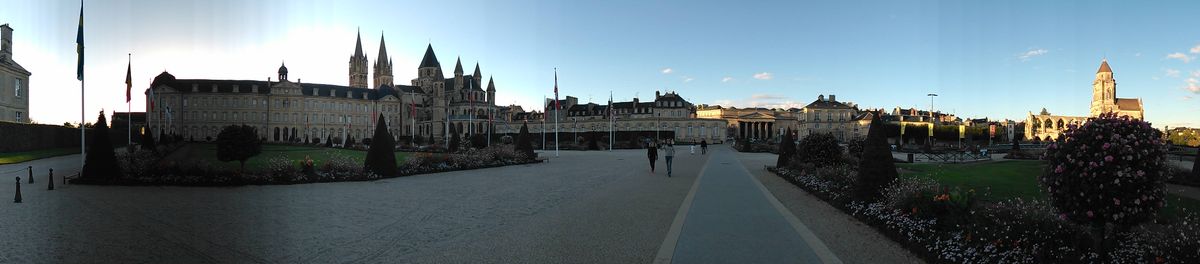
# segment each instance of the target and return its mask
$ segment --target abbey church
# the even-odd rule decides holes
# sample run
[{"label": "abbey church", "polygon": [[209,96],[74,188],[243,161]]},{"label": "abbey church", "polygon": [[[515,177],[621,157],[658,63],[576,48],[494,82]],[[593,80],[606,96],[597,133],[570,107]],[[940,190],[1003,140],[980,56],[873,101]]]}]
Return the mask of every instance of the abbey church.
[{"label": "abbey church", "polygon": [[495,114],[495,84],[489,76],[485,88],[480,67],[477,62],[471,75],[464,75],[461,60],[457,60],[452,77],[447,79],[430,43],[417,69],[418,77],[406,85],[393,84],[393,62],[387,54],[385,41],[381,35],[378,54],[371,68],[371,83],[367,79],[370,62],[363,50],[361,36],[358,36],[349,62],[348,81],[347,85],[306,83],[290,78],[285,64],[280,66],[275,79],[247,80],[179,79],[167,72],[157,75],[146,92],[148,127],[154,134],[175,133],[187,139],[202,140],[215,138],[222,128],[229,125],[249,125],[257,128],[260,136],[270,142],[323,142],[330,140],[340,143],[346,138],[357,140],[372,137],[377,116],[384,115],[389,132],[397,138],[419,136],[428,140],[443,140],[451,125],[461,134],[483,134],[495,127],[489,121]]},{"label": "abbey church", "polygon": [[1143,104],[1140,98],[1116,98],[1116,82],[1111,69],[1105,58],[1097,71],[1092,86],[1092,99],[1090,105],[1090,115],[1086,117],[1066,116],[1058,116],[1050,114],[1044,107],[1038,115],[1030,112],[1025,123],[1025,140],[1053,140],[1058,138],[1060,134],[1066,131],[1071,124],[1080,125],[1095,117],[1105,113],[1114,113],[1120,116],[1128,116],[1132,118],[1144,120]]}]

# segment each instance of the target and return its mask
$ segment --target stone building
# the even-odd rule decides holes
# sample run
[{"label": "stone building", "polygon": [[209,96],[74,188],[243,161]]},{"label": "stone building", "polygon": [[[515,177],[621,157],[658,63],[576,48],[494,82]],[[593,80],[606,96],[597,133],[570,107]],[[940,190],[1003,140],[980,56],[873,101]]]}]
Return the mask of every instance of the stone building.
[{"label": "stone building", "polygon": [[[571,133],[581,132],[609,132],[611,119],[612,131],[619,133],[637,132],[645,136],[666,138],[670,134],[678,142],[698,142],[703,139],[710,143],[719,143],[724,141],[726,137],[725,121],[699,118],[696,117],[696,107],[675,92],[656,92],[654,101],[643,102],[637,97],[631,101],[602,104],[591,103],[581,104],[576,97],[568,96],[558,101],[560,109],[557,115],[560,137],[572,137]],[[548,99],[542,112],[513,113],[512,125],[496,126],[497,131],[503,133],[517,133],[522,123],[527,124],[531,133],[554,133],[555,103],[554,99]]]},{"label": "stone building", "polygon": [[827,97],[819,95],[817,99],[800,110],[797,116],[799,123],[798,135],[802,138],[806,134],[823,133],[830,134],[840,140],[847,140],[866,136],[872,116],[870,113],[860,111],[855,104],[837,101],[836,96],[831,94]]},{"label": "stone building", "polygon": [[1093,96],[1090,105],[1090,115],[1086,117],[1072,116],[1060,116],[1052,115],[1044,108],[1036,115],[1031,112],[1027,115],[1024,135],[1026,140],[1055,140],[1071,125],[1080,125],[1095,117],[1105,113],[1115,113],[1119,116],[1128,116],[1135,119],[1144,119],[1144,109],[1140,98],[1116,98],[1116,82],[1112,71],[1106,59],[1103,59],[1092,84]]},{"label": "stone building", "polygon": [[788,127],[798,130],[796,114],[800,109],[785,110],[781,109],[724,107],[717,105],[715,106],[702,106],[697,112],[697,117],[704,119],[715,119],[725,121],[728,132],[733,138],[746,138],[758,140],[767,140],[776,138],[784,133]]},{"label": "stone building", "polygon": [[0,26],[0,121],[9,122],[29,123],[29,99],[30,95],[28,90],[31,73],[15,61],[13,56],[12,34],[13,30],[7,23]]},{"label": "stone building", "polygon": [[485,86],[478,62],[472,75],[464,75],[459,61],[451,78],[446,78],[431,45],[427,46],[424,56],[417,69],[418,76],[407,85],[393,84],[392,62],[388,55],[382,35],[370,87],[367,82],[367,55],[362,52],[361,36],[356,41],[355,53],[349,59],[348,86],[307,83],[289,78],[287,66],[281,65],[274,80],[233,80],[179,79],[167,72],[158,75],[146,91],[148,125],[151,131],[163,131],[198,140],[213,138],[227,125],[244,124],[256,127],[261,137],[273,142],[322,142],[333,138],[338,144],[342,138],[364,139],[372,137],[377,115],[383,115],[392,135],[398,138],[417,136],[437,141],[444,140],[448,127],[453,126],[463,133],[485,133],[490,130],[488,119],[500,108],[495,106],[495,83],[489,78]]}]

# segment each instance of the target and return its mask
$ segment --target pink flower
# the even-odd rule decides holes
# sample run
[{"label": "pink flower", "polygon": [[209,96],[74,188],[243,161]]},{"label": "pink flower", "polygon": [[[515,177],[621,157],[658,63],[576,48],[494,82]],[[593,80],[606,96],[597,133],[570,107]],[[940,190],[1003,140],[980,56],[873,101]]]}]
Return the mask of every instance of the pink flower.
[{"label": "pink flower", "polygon": [[1060,213],[1059,218],[1059,219],[1064,221],[1068,220],[1067,217],[1068,216],[1064,213]]},{"label": "pink flower", "polygon": [[1141,177],[1145,175],[1145,172],[1143,170],[1139,170],[1135,173],[1140,177]]},{"label": "pink flower", "polygon": [[1055,169],[1055,173],[1061,173],[1065,170],[1063,166],[1062,165],[1058,165]]},{"label": "pink flower", "polygon": [[1116,198],[1113,198],[1114,205],[1119,206],[1120,204],[1120,200]]},{"label": "pink flower", "polygon": [[1113,158],[1110,154],[1109,156],[1105,156],[1104,158],[1105,162],[1112,162],[1113,160]]},{"label": "pink flower", "polygon": [[1110,143],[1106,143],[1101,147],[1105,150],[1109,149],[1110,147]]},{"label": "pink flower", "polygon": [[1092,218],[1094,217],[1094,215],[1093,211],[1090,211],[1090,210],[1086,212],[1087,217]]}]

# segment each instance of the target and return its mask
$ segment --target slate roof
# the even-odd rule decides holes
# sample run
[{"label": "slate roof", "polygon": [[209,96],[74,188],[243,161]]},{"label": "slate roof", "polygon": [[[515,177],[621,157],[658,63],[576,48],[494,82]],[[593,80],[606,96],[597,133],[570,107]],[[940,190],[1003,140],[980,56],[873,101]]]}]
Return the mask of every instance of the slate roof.
[{"label": "slate roof", "polygon": [[419,68],[432,67],[440,67],[440,64],[437,59],[432,48],[432,44],[429,44],[422,60],[420,64]]},{"label": "slate roof", "polygon": [[[253,93],[253,85],[258,85],[258,94],[266,94],[271,92],[270,85],[278,84],[278,82],[268,83],[262,80],[222,80],[200,79],[177,79],[166,71],[153,79],[151,87],[166,86],[174,88],[182,93],[192,93],[193,84],[198,87],[195,93],[213,93],[212,88],[215,84],[218,93],[234,93],[233,85],[237,85],[239,89],[238,93]],[[353,99],[362,99],[364,94],[370,100],[376,100],[390,94],[399,97],[398,92],[421,92],[419,87],[404,85],[387,86],[383,85],[376,89],[351,87],[339,85],[308,83],[297,83],[301,88],[301,94],[308,96],[332,97],[345,98],[349,92]]]},{"label": "slate roof", "polygon": [[817,109],[852,109],[853,107],[841,102],[830,100],[824,100],[818,99],[810,103],[804,108]]},{"label": "slate roof", "polygon": [[1116,98],[1116,104],[1120,110],[1125,111],[1142,111],[1142,105],[1140,99],[1130,98]]}]

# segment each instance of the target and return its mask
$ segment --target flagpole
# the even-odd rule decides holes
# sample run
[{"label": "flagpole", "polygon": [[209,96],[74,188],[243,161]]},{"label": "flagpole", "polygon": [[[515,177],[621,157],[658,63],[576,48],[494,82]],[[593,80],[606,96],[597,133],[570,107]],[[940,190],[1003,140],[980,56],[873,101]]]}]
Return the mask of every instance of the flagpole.
[{"label": "flagpole", "polygon": [[[127,98],[127,142],[126,149],[129,151],[132,145],[131,142],[131,122],[132,124],[131,115],[131,101]],[[131,83],[127,83],[127,96],[131,87]],[[127,54],[130,65],[131,63],[131,53]],[[132,78],[126,78],[131,82]]]},{"label": "flagpole", "polygon": [[542,150],[545,151],[547,147],[546,144],[546,128],[545,130],[547,116],[546,118],[547,113],[544,111],[548,108],[547,99],[547,98],[544,94],[543,103],[544,104],[543,111],[543,125],[540,130],[541,130],[542,138]]},{"label": "flagpole", "polygon": [[84,123],[85,125],[85,85],[83,67],[84,52],[83,33],[83,4],[82,0],[80,2],[81,9],[80,7],[79,25],[77,35],[77,51],[78,55],[77,76],[81,86],[81,114],[80,112],[81,122],[79,123],[81,140],[81,167],[86,163],[86,145]]}]

